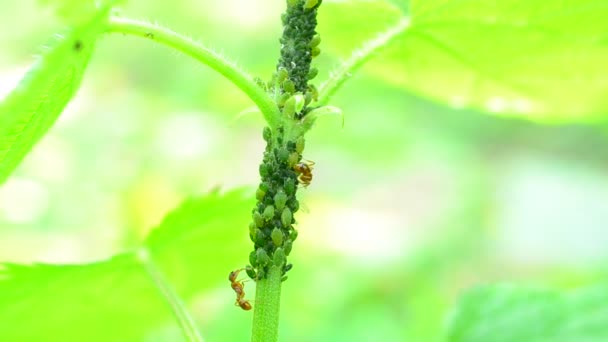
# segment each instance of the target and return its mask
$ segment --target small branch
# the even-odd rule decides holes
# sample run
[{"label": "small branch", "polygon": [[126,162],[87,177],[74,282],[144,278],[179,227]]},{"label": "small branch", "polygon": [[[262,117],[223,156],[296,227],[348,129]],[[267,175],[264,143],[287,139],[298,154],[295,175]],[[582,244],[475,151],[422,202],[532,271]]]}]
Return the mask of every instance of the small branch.
[{"label": "small branch", "polygon": [[319,91],[320,95],[318,103],[322,106],[327,105],[330,99],[352,74],[363,65],[378,51],[391,43],[410,26],[410,19],[406,17],[400,20],[397,24],[386,31],[380,34],[376,37],[364,43],[362,47],[354,51],[346,61],[334,71],[330,74],[330,78],[321,84]]},{"label": "small branch", "polygon": [[181,328],[181,329],[187,342],[203,342],[203,339],[196,327],[195,323],[184,304],[167,281],[164,278],[160,270],[155,266],[154,262],[151,258],[149,252],[145,249],[139,249],[136,254],[136,258],[143,267],[145,271],[171,308],[176,320]]},{"label": "small branch", "polygon": [[282,273],[280,267],[272,266],[266,278],[258,280],[256,286],[255,309],[253,319],[252,342],[274,342],[278,341],[278,331],[281,293],[281,281]]},{"label": "small branch", "polygon": [[164,27],[146,22],[123,18],[112,17],[109,22],[108,32],[128,34],[153,40],[173,48],[202,62],[221,74],[227,78],[246,94],[259,108],[267,122],[272,127],[276,127],[281,114],[278,108],[271,97],[253,81],[252,77],[246,73],[217,53],[197,42],[191,39]]}]

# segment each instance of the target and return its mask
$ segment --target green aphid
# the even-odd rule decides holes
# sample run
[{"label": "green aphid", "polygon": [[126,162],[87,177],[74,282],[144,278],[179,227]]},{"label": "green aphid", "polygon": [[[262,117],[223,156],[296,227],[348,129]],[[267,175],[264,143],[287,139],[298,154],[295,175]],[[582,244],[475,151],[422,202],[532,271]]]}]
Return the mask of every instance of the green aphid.
[{"label": "green aphid", "polygon": [[308,92],[310,92],[314,101],[318,101],[319,93],[317,89],[314,85],[310,84],[308,86]]},{"label": "green aphid", "polygon": [[[292,249],[293,245],[292,241],[288,239],[288,240],[285,241],[284,246],[283,245],[285,255],[288,256],[290,253]],[[259,261],[259,256],[258,259]]]},{"label": "green aphid", "polygon": [[282,147],[278,150],[278,158],[281,163],[287,163],[288,161],[289,156],[289,152],[286,148]]},{"label": "green aphid", "polygon": [[246,272],[249,277],[254,280],[257,280],[257,275],[255,270],[251,265],[247,265],[245,269]]},{"label": "green aphid", "polygon": [[300,154],[296,152],[294,152],[289,155],[288,162],[289,167],[292,168],[298,163],[300,158]]},{"label": "green aphid", "polygon": [[317,5],[319,1],[320,0],[305,0],[304,5],[304,9],[311,9]]},{"label": "green aphid", "polygon": [[261,165],[260,163],[259,172],[261,177],[265,177],[269,176],[270,172],[270,166],[266,163],[262,163]]},{"label": "green aphid", "polygon": [[256,199],[260,202],[262,202],[266,193],[267,192],[260,188],[259,187],[256,191]]},{"label": "green aphid", "polygon": [[289,6],[295,6],[298,2],[300,0],[287,0],[288,7]]},{"label": "green aphid", "polygon": [[311,92],[306,92],[304,99],[305,97],[305,105],[309,105],[312,101],[313,100],[313,96]]},{"label": "green aphid", "polygon": [[305,141],[303,136],[300,136],[296,141],[296,150],[300,155],[304,151],[305,145]]},{"label": "green aphid", "polygon": [[290,209],[286,207],[286,208],[283,209],[281,216],[281,223],[282,223],[284,227],[288,227],[291,225],[293,217],[293,215]]},{"label": "green aphid", "polygon": [[318,69],[314,68],[311,68],[307,76],[308,80],[311,80],[315,78],[318,74]]},{"label": "green aphid", "polygon": [[287,99],[284,104],[283,111],[282,111],[285,116],[291,118],[294,116],[295,112],[296,105],[296,101],[294,96],[292,96]]},{"label": "green aphid", "polygon": [[277,76],[276,77],[277,81],[279,84],[283,83],[287,78],[288,80],[289,75],[288,71],[283,67],[280,67],[277,72]]},{"label": "green aphid", "polygon": [[268,205],[265,209],[263,213],[263,218],[267,221],[271,220],[274,217],[275,209],[273,205]]},{"label": "green aphid", "polygon": [[291,94],[295,93],[295,91],[296,91],[294,82],[289,79],[287,79],[282,83],[283,87],[283,90],[288,93]]},{"label": "green aphid", "polygon": [[256,227],[260,228],[263,227],[264,223],[264,219],[261,213],[260,213],[256,210],[253,214],[253,220],[256,226]]},{"label": "green aphid", "polygon": [[254,267],[258,267],[257,254],[255,251],[252,251],[249,256],[249,260],[250,264]]},{"label": "green aphid", "polygon": [[258,248],[255,254],[256,254],[257,261],[259,265],[268,265],[270,261],[270,259],[265,249],[261,248]]},{"label": "green aphid", "polygon": [[293,228],[289,235],[289,238],[291,241],[295,241],[297,239],[298,235],[298,231],[294,228],[294,230]]},{"label": "green aphid", "polygon": [[319,55],[320,55],[321,50],[318,46],[311,48],[311,55],[313,58],[318,56]]},{"label": "green aphid", "polygon": [[285,193],[289,196],[291,196],[295,194],[296,187],[295,180],[291,178],[290,178],[285,181],[284,186]]},{"label": "green aphid", "polygon": [[274,204],[277,210],[283,210],[283,208],[284,208],[288,198],[287,197],[286,193],[282,190],[280,190],[275,194],[274,199]]},{"label": "green aphid", "polygon": [[256,224],[253,222],[252,221],[249,225],[249,231],[250,237],[251,237],[253,242],[255,242],[255,236],[257,228]]},{"label": "green aphid", "polygon": [[295,200],[291,202],[291,208],[293,212],[297,212],[299,209],[299,201]]},{"label": "green aphid", "polygon": [[277,266],[282,267],[286,262],[286,256],[282,248],[278,247],[275,251],[273,257],[273,262],[275,266]]},{"label": "green aphid", "polygon": [[284,237],[284,236],[281,230],[277,228],[274,228],[271,234],[271,238],[274,244],[274,245],[278,247],[282,245]]},{"label": "green aphid", "polygon": [[315,34],[311,40],[309,44],[310,47],[313,48],[318,46],[321,42],[321,36],[319,34]]},{"label": "green aphid", "polygon": [[264,233],[261,229],[256,229],[255,236],[255,241],[252,241],[258,245],[262,245],[265,244],[266,240],[265,242],[266,237]]},{"label": "green aphid", "polygon": [[262,269],[258,269],[257,274],[257,279],[264,279],[265,277],[265,271]]},{"label": "green aphid", "polygon": [[283,93],[279,98],[277,102],[277,104],[281,107],[285,105],[285,102],[292,96],[288,93]]},{"label": "green aphid", "polygon": [[270,142],[272,137],[272,133],[270,128],[266,126],[263,130],[263,137],[266,142]]}]

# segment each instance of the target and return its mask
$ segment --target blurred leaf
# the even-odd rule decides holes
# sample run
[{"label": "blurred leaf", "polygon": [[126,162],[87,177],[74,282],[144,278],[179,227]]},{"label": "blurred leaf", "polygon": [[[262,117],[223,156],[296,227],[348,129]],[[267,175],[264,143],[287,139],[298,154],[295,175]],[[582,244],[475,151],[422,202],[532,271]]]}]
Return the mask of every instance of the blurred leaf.
[{"label": "blurred leaf", "polygon": [[509,341],[550,342],[608,341],[608,284],[600,284],[595,286],[564,293],[552,290],[521,287],[510,285],[494,285],[475,289],[464,295],[453,315],[448,330],[448,341],[488,342]]},{"label": "blurred leaf", "polygon": [[322,51],[328,50],[341,54],[347,54],[361,45],[364,41],[372,39],[380,32],[385,30],[400,19],[403,15],[402,11],[394,5],[385,0],[375,0],[329,1],[325,0],[318,12],[318,29],[322,37],[321,47]]},{"label": "blurred leaf", "polygon": [[[167,215],[159,227],[152,231],[145,243],[155,260],[171,282],[181,295],[188,297],[195,293],[200,292],[202,284],[216,284],[218,277],[227,282],[227,276],[232,267],[236,264],[243,264],[247,262],[250,248],[250,242],[248,236],[248,224],[250,220],[249,207],[253,205],[251,191],[241,189],[228,192],[224,194],[212,193],[203,198],[187,200],[178,209]],[[209,278],[214,280],[210,283]]]},{"label": "blurred leaf", "polygon": [[75,28],[62,37],[57,37],[50,48],[45,52],[12,92],[0,103],[0,183],[4,182],[33,146],[49,129],[78,89],[98,35],[104,31],[109,8],[105,8],[93,19],[85,25]]},{"label": "blurred leaf", "polygon": [[[599,118],[608,110],[608,68],[605,62],[608,57],[608,25],[604,19],[608,14],[608,3],[601,0],[562,1],[557,2],[513,0],[495,1],[419,0],[410,2],[411,25],[389,49],[381,62],[374,63],[369,67],[373,75],[414,93],[458,107],[469,107],[503,115],[516,115],[538,120],[575,120]],[[341,40],[353,41],[350,37],[360,37],[369,30],[369,23],[359,24],[360,18],[356,15],[351,22],[349,15],[357,10],[361,13],[373,13],[380,33],[398,21],[386,1],[356,1],[323,7],[325,18],[338,18],[348,30],[328,29],[329,24],[321,27],[322,33],[327,30],[331,33],[323,38],[327,46]]]},{"label": "blurred leaf", "polygon": [[0,340],[29,342],[40,341],[139,341],[147,329],[158,325],[170,317],[170,310],[137,260],[130,255],[123,255],[103,262],[83,265],[35,265],[31,266],[5,265],[5,269],[0,272],[0,319],[3,323],[0,332]]},{"label": "blurred leaf", "polygon": [[[0,265],[0,341],[138,341],[170,319],[169,306],[163,299],[134,252],[126,252],[105,261],[79,265],[38,265],[28,266],[9,264]],[[249,191],[235,190],[224,194],[213,193],[201,198],[189,200],[167,216],[160,226],[153,230],[144,244],[171,287],[184,298],[189,298],[196,293],[217,285],[221,281],[227,282],[227,273],[239,262],[244,263],[247,257],[246,224],[249,219],[246,208],[250,205],[251,196]],[[233,298],[229,297],[226,305],[232,305]],[[240,236],[245,237],[240,244]]]},{"label": "blurred leaf", "polygon": [[101,8],[114,5],[121,2],[125,2],[125,0],[104,0],[100,1],[92,0],[38,0],[41,4],[52,8],[58,17],[67,23],[72,25],[84,23],[96,14],[99,10]]}]

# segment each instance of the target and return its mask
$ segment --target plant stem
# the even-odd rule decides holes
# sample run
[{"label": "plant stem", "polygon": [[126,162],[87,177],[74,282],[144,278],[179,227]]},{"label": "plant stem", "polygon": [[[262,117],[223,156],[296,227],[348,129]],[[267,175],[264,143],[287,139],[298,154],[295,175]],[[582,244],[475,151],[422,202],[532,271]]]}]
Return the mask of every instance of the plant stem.
[{"label": "plant stem", "polygon": [[266,278],[258,280],[256,287],[255,308],[253,320],[252,338],[251,342],[273,342],[278,341],[278,331],[281,293],[281,283],[282,272],[280,267],[272,266]]},{"label": "plant stem", "polygon": [[166,301],[169,305],[173,314],[181,329],[187,342],[203,342],[203,339],[196,327],[195,323],[184,304],[167,281],[164,278],[161,272],[155,265],[148,251],[148,250],[142,248],[137,251],[136,256],[137,259],[143,267],[145,271]]},{"label": "plant stem", "polygon": [[363,65],[372,57],[374,53],[387,46],[391,43],[410,26],[410,19],[406,17],[400,20],[396,25],[383,32],[376,37],[364,43],[362,47],[354,51],[349,58],[339,66],[336,70],[332,72],[330,78],[321,84],[319,91],[320,94],[318,102],[321,106],[327,105],[330,99],[352,74]]},{"label": "plant stem", "polygon": [[191,39],[173,31],[155,24],[131,19],[113,17],[109,19],[108,28],[108,32],[123,33],[150,39],[173,48],[202,62],[221,74],[227,78],[246,94],[257,105],[271,128],[276,127],[281,114],[273,99],[261,88],[253,81],[252,77],[224,57],[199,43]]}]

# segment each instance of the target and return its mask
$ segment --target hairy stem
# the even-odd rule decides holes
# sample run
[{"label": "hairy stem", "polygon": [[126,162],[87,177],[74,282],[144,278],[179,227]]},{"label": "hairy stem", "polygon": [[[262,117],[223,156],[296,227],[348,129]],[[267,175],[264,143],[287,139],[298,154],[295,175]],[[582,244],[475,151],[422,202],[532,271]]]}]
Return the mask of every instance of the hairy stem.
[{"label": "hairy stem", "polygon": [[173,48],[202,62],[221,74],[227,78],[246,94],[259,108],[270,127],[276,127],[281,114],[273,99],[261,88],[254,82],[252,77],[246,73],[217,53],[195,41],[171,30],[152,23],[124,18],[112,17],[109,22],[108,32],[128,34],[153,40]]},{"label": "hairy stem", "polygon": [[266,278],[257,281],[255,302],[256,308],[253,319],[252,342],[273,342],[278,341],[278,331],[281,293],[281,282],[282,272],[281,268],[275,266],[270,269]]},{"label": "hairy stem", "polygon": [[355,71],[365,64],[376,52],[392,43],[394,40],[410,26],[410,18],[402,18],[396,25],[383,32],[376,37],[364,43],[362,47],[352,53],[350,57],[340,66],[336,70],[332,72],[330,78],[321,84],[319,91],[320,96],[318,102],[320,106],[327,105],[330,99],[342,86],[351,75]]},{"label": "hairy stem", "polygon": [[181,329],[187,342],[203,342],[203,339],[196,327],[195,323],[184,304],[167,281],[165,279],[161,272],[155,265],[149,253],[146,249],[141,249],[137,251],[136,257],[137,259],[143,267],[145,271],[166,301],[169,305],[173,314]]}]

